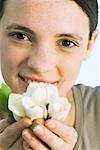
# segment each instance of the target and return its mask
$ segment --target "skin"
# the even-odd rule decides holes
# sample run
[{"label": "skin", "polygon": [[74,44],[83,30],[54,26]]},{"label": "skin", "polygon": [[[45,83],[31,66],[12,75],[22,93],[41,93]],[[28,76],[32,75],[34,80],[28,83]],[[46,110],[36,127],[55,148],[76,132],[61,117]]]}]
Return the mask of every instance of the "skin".
[{"label": "skin", "polygon": [[[1,67],[4,78],[7,84],[12,88],[14,92],[23,93],[21,92],[25,91],[26,84],[18,78],[18,74],[23,77],[25,77],[34,80],[51,82],[58,82],[57,86],[61,95],[65,96],[66,94],[73,85],[75,81],[80,68],[81,63],[87,56],[89,51],[87,50],[88,46],[89,26],[89,21],[87,17],[83,12],[74,2],[63,0],[62,2],[58,1],[51,2],[50,0],[46,2],[36,1],[31,0],[30,3],[23,0],[19,1],[9,0],[4,14],[2,18],[1,23],[0,34],[3,36],[0,36],[1,61]],[[15,33],[13,36],[13,32],[20,32],[29,36],[29,40],[26,35],[24,40],[18,40]],[[26,27],[32,31],[32,34],[24,30],[18,29],[20,28],[15,29],[14,23],[15,24]],[[63,40],[73,41],[70,44],[71,48],[61,45]],[[66,36],[62,36],[62,34],[66,34]],[[71,37],[67,35],[71,33]],[[84,23],[84,28],[82,27]],[[73,34],[75,37],[74,39]],[[78,22],[75,21],[78,20]],[[23,12],[22,10],[23,7]]]},{"label": "skin", "polygon": [[[69,126],[74,126],[75,118],[75,106],[73,97],[71,89],[78,75],[80,68],[82,62],[87,58],[91,51],[95,41],[97,34],[96,30],[93,34],[91,40],[89,40],[89,20],[86,15],[75,2],[67,0],[57,0],[53,1],[49,0],[38,1],[34,0],[27,1],[23,0],[19,1],[12,0],[8,0],[5,10],[4,14],[0,22],[0,45],[1,67],[2,73],[4,78],[6,82],[13,90],[13,92],[22,93],[27,89],[28,83],[23,79],[31,79],[32,81],[43,82],[48,82],[56,85],[58,89],[61,96],[67,96],[72,105],[72,108],[66,121],[64,124],[56,120],[51,119],[43,124],[39,123],[33,123],[32,127],[27,129],[32,123],[29,119],[25,118],[25,121],[29,123],[26,125],[20,124],[20,122],[15,123],[8,126],[7,121],[6,122],[6,127],[2,130],[0,140],[2,137],[2,145],[4,145],[3,141],[8,142],[9,137],[7,137],[5,141],[5,129],[7,134],[9,136],[9,128],[13,130],[12,134],[15,136],[16,130],[21,128],[21,130],[17,136],[19,136],[22,131],[22,136],[24,140],[23,145],[24,149],[27,150],[31,146],[32,149],[37,150],[37,146],[38,144],[38,149],[47,150],[47,149],[58,150],[63,146],[66,150],[72,150],[77,140],[77,134],[74,128]],[[42,134],[39,127],[38,129],[38,134],[36,128],[38,124],[39,124],[43,131]],[[49,128],[52,126],[47,122],[51,122],[54,124],[54,128]],[[10,145],[15,141],[9,140]],[[11,147],[16,148],[16,144]],[[17,124],[17,128],[15,131],[16,123]],[[19,142],[17,139],[15,143]],[[21,149],[20,147],[17,149]]]}]

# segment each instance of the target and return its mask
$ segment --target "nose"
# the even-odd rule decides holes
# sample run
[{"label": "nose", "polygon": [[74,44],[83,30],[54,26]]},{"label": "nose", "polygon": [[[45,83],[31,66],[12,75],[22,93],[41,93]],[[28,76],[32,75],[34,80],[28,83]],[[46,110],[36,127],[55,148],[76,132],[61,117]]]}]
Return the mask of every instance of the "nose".
[{"label": "nose", "polygon": [[53,73],[55,69],[56,71],[56,61],[54,53],[53,53],[51,48],[46,46],[42,46],[42,43],[41,46],[36,48],[35,51],[33,48],[30,55],[28,59],[28,67],[29,67],[36,73],[42,74],[46,74],[53,71]]}]

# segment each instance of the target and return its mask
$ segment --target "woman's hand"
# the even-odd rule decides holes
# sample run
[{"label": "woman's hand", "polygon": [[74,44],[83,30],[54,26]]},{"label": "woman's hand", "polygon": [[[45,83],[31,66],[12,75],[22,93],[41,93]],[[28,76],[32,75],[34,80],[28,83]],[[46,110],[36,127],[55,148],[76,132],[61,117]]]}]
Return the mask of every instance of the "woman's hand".
[{"label": "woman's hand", "polygon": [[33,131],[27,128],[28,129],[23,130],[23,133],[22,133],[24,140],[25,140],[23,144],[24,150],[31,150],[29,149],[36,150],[61,150],[62,148],[66,150],[72,150],[74,147],[76,143],[77,139],[77,133],[74,128],[68,126],[59,122],[59,121],[52,119],[49,120],[45,122],[45,126],[38,124],[40,125],[36,124],[33,127]]},{"label": "woman's hand", "polygon": [[23,129],[24,129],[30,126],[32,123],[30,119],[24,118],[25,119],[21,119],[20,121],[13,123],[9,122],[9,119],[6,119],[0,120],[0,150],[23,150],[23,145],[22,147],[23,140],[21,134],[22,136],[22,133]]}]

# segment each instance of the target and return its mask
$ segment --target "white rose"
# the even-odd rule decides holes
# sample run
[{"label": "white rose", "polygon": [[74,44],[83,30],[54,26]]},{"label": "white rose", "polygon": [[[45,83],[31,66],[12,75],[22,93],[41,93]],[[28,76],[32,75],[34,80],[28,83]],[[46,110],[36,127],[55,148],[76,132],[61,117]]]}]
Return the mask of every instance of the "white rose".
[{"label": "white rose", "polygon": [[[15,120],[18,120],[23,117],[29,117],[33,120],[38,118],[42,118],[47,119],[48,116],[56,119],[61,120],[63,121],[66,117],[67,116],[71,106],[67,99],[65,97],[61,97],[59,96],[57,87],[52,84],[46,83],[41,83],[33,82],[32,84],[31,82],[27,89],[26,93],[22,94],[24,95],[16,94],[11,94],[9,97],[8,103],[8,107],[13,113],[13,117],[14,115]],[[46,108],[46,107],[48,103],[48,108]]]},{"label": "white rose", "polygon": [[47,116],[47,111],[45,106],[41,104],[40,105],[34,102],[34,100],[30,97],[17,94],[10,94],[8,103],[8,107],[13,113],[13,115],[16,121],[17,121],[23,117],[28,117],[32,119],[33,120],[39,118],[45,118],[46,120]]},{"label": "white rose", "polygon": [[25,111],[27,117],[29,117],[33,120],[39,118],[45,118],[46,120],[47,116],[47,111],[45,105],[44,105],[40,103],[36,103],[33,98],[34,97],[26,97],[24,96],[22,100],[23,102],[24,111]]},{"label": "white rose", "polygon": [[39,82],[41,83],[33,82],[31,83],[30,83],[27,89],[26,93],[24,93],[24,95],[32,97],[36,103],[42,104],[45,105],[47,104],[49,99],[50,99],[51,96],[59,96],[58,91],[55,85],[48,83],[47,83]]},{"label": "white rose", "polygon": [[9,110],[10,110],[14,113],[15,117],[17,115],[19,117],[25,117],[25,112],[23,107],[22,100],[23,96],[19,94],[10,94],[8,102],[8,106]]},{"label": "white rose", "polygon": [[64,121],[66,118],[70,110],[71,106],[72,105],[68,102],[67,98],[63,97],[52,97],[52,98],[49,103],[48,108],[48,113],[49,117],[51,117],[58,120]]}]

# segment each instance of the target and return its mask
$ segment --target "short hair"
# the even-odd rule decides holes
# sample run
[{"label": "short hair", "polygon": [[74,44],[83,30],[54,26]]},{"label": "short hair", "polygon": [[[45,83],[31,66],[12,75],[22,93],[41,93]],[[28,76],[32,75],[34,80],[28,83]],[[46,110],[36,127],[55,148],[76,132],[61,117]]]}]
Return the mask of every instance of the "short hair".
[{"label": "short hair", "polygon": [[90,39],[94,30],[95,31],[96,28],[98,23],[98,4],[97,0],[72,0],[75,1],[77,3],[86,14],[88,17],[90,21]]},{"label": "short hair", "polygon": [[[90,40],[92,35],[92,34],[95,29],[96,29],[98,22],[98,4],[97,0],[72,0],[75,2],[80,6],[84,13],[88,16],[90,23]],[[0,20],[2,17],[4,12],[5,4],[8,0],[0,0]]]}]

